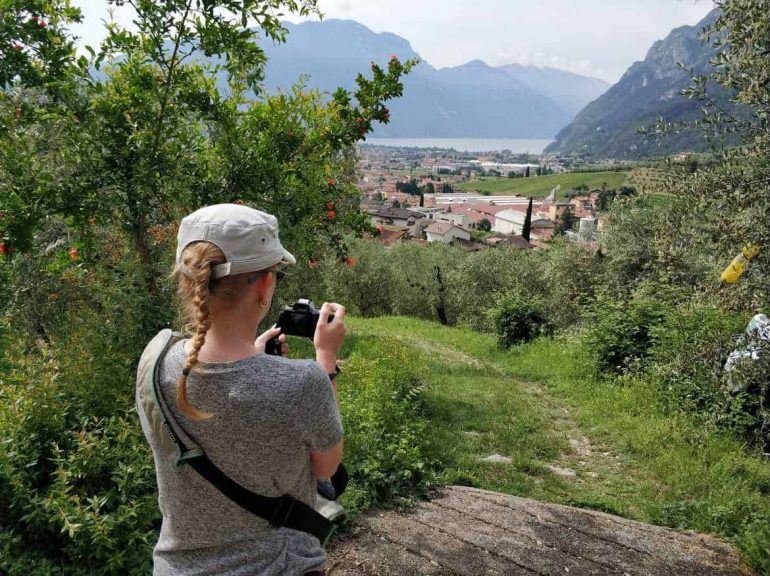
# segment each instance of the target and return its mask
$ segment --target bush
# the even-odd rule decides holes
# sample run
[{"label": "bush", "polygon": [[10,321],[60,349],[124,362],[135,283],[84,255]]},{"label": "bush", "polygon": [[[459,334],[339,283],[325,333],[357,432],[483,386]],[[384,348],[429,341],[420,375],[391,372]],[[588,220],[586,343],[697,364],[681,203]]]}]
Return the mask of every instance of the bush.
[{"label": "bush", "polygon": [[733,372],[731,380],[726,385],[725,407],[719,418],[719,422],[745,435],[754,440],[762,447],[765,452],[770,452],[770,344],[763,342],[758,351],[758,358],[754,360],[745,360],[739,363]]},{"label": "bush", "polygon": [[655,342],[649,353],[650,364],[648,370],[661,389],[670,410],[694,413],[714,413],[724,407],[724,365],[729,353],[735,348],[737,335],[744,329],[747,319],[745,314],[726,311],[709,303],[693,300],[681,304],[667,314],[659,325],[652,327],[652,338]]},{"label": "bush", "polygon": [[549,334],[553,331],[544,311],[543,306],[538,298],[526,297],[516,294],[508,294],[498,298],[494,307],[488,312],[501,348],[508,348],[516,344],[527,342],[538,336]]},{"label": "bush", "polygon": [[517,293],[524,295],[543,295],[548,288],[541,271],[542,255],[533,250],[524,250],[507,247],[502,247],[468,254],[463,257],[448,277],[448,281],[451,287],[451,305],[458,322],[477,330],[493,332],[494,328],[490,321],[489,310],[494,307],[497,297],[502,294]]},{"label": "bush", "polygon": [[656,328],[662,324],[667,314],[666,299],[650,284],[645,284],[627,300],[605,294],[598,297],[594,303],[591,318],[592,322],[586,333],[586,339],[593,356],[594,365],[597,372],[618,375],[624,374],[639,368],[656,342]]},{"label": "bush", "polygon": [[419,373],[420,359],[410,347],[394,339],[374,340],[366,339],[355,342],[340,379],[339,389],[341,409],[345,428],[345,462],[351,477],[350,485],[342,501],[353,514],[371,506],[403,503],[424,490],[430,481],[432,465],[427,459],[427,422],[421,397],[423,386]]}]

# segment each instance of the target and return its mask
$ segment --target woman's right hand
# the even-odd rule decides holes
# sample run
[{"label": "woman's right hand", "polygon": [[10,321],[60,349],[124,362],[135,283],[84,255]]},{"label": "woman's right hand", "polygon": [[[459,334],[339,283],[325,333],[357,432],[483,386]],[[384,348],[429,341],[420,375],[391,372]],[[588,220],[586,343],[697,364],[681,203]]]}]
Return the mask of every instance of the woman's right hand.
[{"label": "woman's right hand", "polygon": [[[341,304],[325,302],[320,309],[320,313],[313,340],[316,351],[316,360],[325,367],[328,373],[334,372],[337,357],[344,341],[346,330],[344,322],[345,309]],[[334,315],[333,321],[329,322],[329,315]]]}]

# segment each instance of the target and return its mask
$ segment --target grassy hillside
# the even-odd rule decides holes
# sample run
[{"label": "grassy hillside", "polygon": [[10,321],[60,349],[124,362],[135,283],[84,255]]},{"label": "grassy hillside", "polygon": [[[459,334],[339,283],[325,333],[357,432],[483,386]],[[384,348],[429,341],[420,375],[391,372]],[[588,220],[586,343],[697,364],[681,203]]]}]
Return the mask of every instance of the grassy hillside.
[{"label": "grassy hillside", "polygon": [[[507,352],[498,350],[493,336],[411,319],[389,317],[365,320],[351,317],[348,350],[368,341],[391,337],[405,342],[421,353],[420,372],[425,382],[432,456],[440,463],[442,483],[464,484],[544,500],[597,509],[650,523],[714,533],[736,541],[749,561],[760,570],[770,570],[770,462],[745,452],[741,443],[685,416],[664,413],[657,392],[648,385],[630,382],[622,386],[596,380],[586,369],[583,351],[571,340],[543,339]],[[482,462],[482,458],[497,454],[511,459],[510,463]],[[339,386],[348,386],[343,374]]]},{"label": "grassy hillside", "polygon": [[555,186],[560,186],[559,195],[563,196],[565,192],[579,185],[587,185],[589,189],[600,188],[606,183],[607,188],[618,188],[626,183],[630,172],[609,171],[597,172],[553,174],[539,177],[521,178],[483,178],[479,180],[454,186],[457,191],[469,191],[488,192],[493,195],[512,195],[519,194],[523,196],[546,197]]}]

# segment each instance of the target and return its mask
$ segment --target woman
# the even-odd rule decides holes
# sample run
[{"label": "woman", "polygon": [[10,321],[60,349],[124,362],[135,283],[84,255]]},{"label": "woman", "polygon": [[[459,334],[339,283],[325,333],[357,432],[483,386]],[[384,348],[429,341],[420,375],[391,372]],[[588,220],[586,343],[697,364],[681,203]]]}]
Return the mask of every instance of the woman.
[{"label": "woman", "polygon": [[[288,359],[263,353],[268,340],[279,335],[280,329],[270,329],[254,340],[257,329],[269,309],[277,282],[284,276],[280,266],[296,263],[294,258],[279,242],[277,221],[273,216],[244,206],[225,204],[203,208],[183,219],[179,230],[175,272],[181,311],[191,329],[192,337],[178,342],[171,347],[160,365],[159,382],[175,419],[223,472],[251,491],[268,497],[289,494],[311,506],[315,501],[316,479],[331,477],[341,461],[343,446],[342,429],[333,379],[338,355],[345,336],[344,308],[336,304],[324,303],[314,339],[317,361]],[[163,523],[153,557],[155,576],[224,575],[231,576],[324,574],[325,554],[318,540],[305,532],[273,526],[229,500],[189,466],[174,466],[174,454],[165,454],[140,410],[144,432],[153,449]],[[279,337],[285,354],[285,336]]]}]

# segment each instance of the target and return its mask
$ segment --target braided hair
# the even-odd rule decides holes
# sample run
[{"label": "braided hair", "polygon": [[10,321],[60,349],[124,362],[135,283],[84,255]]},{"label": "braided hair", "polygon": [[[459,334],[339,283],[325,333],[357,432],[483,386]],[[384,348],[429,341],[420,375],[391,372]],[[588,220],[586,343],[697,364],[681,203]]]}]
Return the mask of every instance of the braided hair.
[{"label": "braided hair", "polygon": [[184,368],[177,385],[177,404],[183,413],[196,420],[210,419],[213,414],[199,410],[188,401],[187,394],[188,377],[199,363],[198,356],[212,322],[209,316],[209,298],[220,282],[212,277],[212,266],[226,262],[225,257],[219,248],[210,242],[198,242],[189,246],[184,252],[181,266],[177,266],[174,272],[178,279],[178,295],[181,313],[185,321],[185,330],[192,336],[192,348],[186,359]]}]

